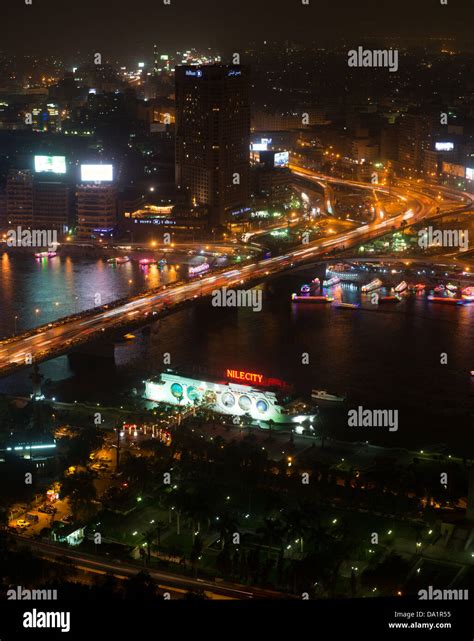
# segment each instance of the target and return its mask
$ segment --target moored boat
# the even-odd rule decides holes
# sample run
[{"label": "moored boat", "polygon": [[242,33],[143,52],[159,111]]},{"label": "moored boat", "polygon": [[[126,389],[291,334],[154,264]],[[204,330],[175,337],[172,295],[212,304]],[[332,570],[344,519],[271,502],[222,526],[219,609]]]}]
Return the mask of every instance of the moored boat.
[{"label": "moored boat", "polygon": [[380,279],[376,278],[369,283],[361,287],[361,291],[365,293],[367,293],[373,291],[382,287],[382,282]]},{"label": "moored boat", "polygon": [[401,281],[394,289],[394,290],[396,293],[400,293],[404,292],[407,288],[408,286],[406,282],[407,281]]},{"label": "moored boat", "polygon": [[464,300],[456,298],[441,297],[433,296],[428,296],[427,299],[431,302],[445,304],[458,305],[462,305],[464,304]]},{"label": "moored boat", "polygon": [[326,390],[319,390],[313,389],[311,395],[312,399],[335,402],[344,402],[346,399],[346,397],[327,392]]},{"label": "moored boat", "polygon": [[361,304],[355,303],[339,302],[335,302],[333,307],[344,309],[359,309]]},{"label": "moored boat", "polygon": [[328,296],[320,296],[302,295],[298,295],[295,293],[293,293],[291,298],[293,302],[321,303],[332,303],[335,299]]}]

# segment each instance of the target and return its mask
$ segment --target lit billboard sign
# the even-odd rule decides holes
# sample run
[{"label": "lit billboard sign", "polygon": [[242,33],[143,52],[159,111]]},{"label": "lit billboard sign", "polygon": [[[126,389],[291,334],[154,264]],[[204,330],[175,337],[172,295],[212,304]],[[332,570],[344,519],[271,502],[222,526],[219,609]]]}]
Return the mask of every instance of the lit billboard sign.
[{"label": "lit billboard sign", "polygon": [[454,143],[450,142],[436,142],[435,145],[435,149],[438,151],[452,151],[454,148]]},{"label": "lit billboard sign", "polygon": [[288,166],[289,162],[289,152],[285,151],[283,152],[279,152],[275,153],[274,160],[274,166],[277,167],[283,167]]},{"label": "lit billboard sign", "polygon": [[86,182],[92,182],[113,181],[113,166],[109,164],[81,164],[81,181]]},{"label": "lit billboard sign", "polygon": [[186,70],[185,76],[195,77],[202,77],[203,71],[198,69],[199,70]]},{"label": "lit billboard sign", "polygon": [[36,173],[48,172],[58,174],[66,174],[66,160],[64,156],[48,156],[38,155],[34,157],[34,164]]},{"label": "lit billboard sign", "polygon": [[268,149],[268,144],[266,143],[253,143],[251,147],[252,151],[267,151]]},{"label": "lit billboard sign", "polygon": [[466,168],[466,179],[470,180],[474,180],[474,169],[472,168]]}]

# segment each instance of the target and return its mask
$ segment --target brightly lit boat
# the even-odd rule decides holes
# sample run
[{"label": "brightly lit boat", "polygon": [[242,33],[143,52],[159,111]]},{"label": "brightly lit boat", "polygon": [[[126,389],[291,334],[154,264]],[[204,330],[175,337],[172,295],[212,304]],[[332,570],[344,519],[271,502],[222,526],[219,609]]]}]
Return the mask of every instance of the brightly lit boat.
[{"label": "brightly lit boat", "polygon": [[344,309],[359,309],[361,304],[355,303],[339,302],[335,302],[333,307]]},{"label": "brightly lit boat", "polygon": [[339,395],[329,393],[325,390],[319,390],[313,389],[311,395],[313,399],[326,401],[337,402],[344,402],[347,398],[344,396],[337,396]]},{"label": "brightly lit boat", "polygon": [[340,278],[336,277],[333,277],[328,280],[326,280],[323,282],[323,286],[326,287],[332,287],[340,283]]},{"label": "brightly lit boat", "polygon": [[264,376],[257,374],[232,370],[232,375],[239,375],[239,379],[248,383],[244,384],[221,380],[206,380],[190,378],[169,372],[163,372],[158,378],[145,381],[145,398],[155,402],[171,404],[190,411],[197,405],[202,405],[219,414],[229,415],[264,423],[289,424],[293,425],[297,433],[305,424],[312,430],[311,424],[317,419],[317,408],[298,399],[288,398],[283,399],[272,390],[262,387]]},{"label": "brightly lit boat", "polygon": [[209,271],[210,267],[209,263],[205,262],[199,265],[193,266],[189,266],[188,273],[189,276],[194,276],[202,274],[208,271]]},{"label": "brightly lit boat", "polygon": [[376,278],[369,283],[363,286],[362,286],[361,290],[362,292],[367,293],[373,291],[382,287],[382,282],[380,279]]},{"label": "brightly lit boat", "polygon": [[53,251],[43,251],[45,252],[41,252],[35,253],[35,258],[40,259],[49,259],[53,258],[57,256],[57,252]]},{"label": "brightly lit boat", "polygon": [[422,284],[423,283],[419,283],[414,285],[409,285],[408,289],[416,293],[424,291],[426,289],[426,285]]},{"label": "brightly lit boat", "polygon": [[445,304],[458,305],[462,305],[464,304],[464,300],[456,298],[440,297],[432,296],[428,296],[427,299],[431,302]]},{"label": "brightly lit boat", "polygon": [[407,281],[401,281],[394,289],[394,290],[396,293],[400,293],[404,292],[407,288],[408,286],[406,282]]},{"label": "brightly lit boat", "polygon": [[108,259],[108,263],[117,265],[122,264],[124,264],[130,262],[130,258],[128,256],[125,256],[121,257],[116,257]]},{"label": "brightly lit boat", "polygon": [[320,296],[302,295],[298,295],[295,293],[293,293],[291,298],[293,302],[319,303],[322,304],[328,303],[332,303],[335,299],[328,296]]},{"label": "brightly lit boat", "polygon": [[474,300],[474,287],[467,287],[462,290],[462,297],[465,301],[469,302],[473,302]]},{"label": "brightly lit boat", "polygon": [[156,265],[157,262],[156,259],[150,258],[144,258],[139,261],[140,266],[145,266]]}]

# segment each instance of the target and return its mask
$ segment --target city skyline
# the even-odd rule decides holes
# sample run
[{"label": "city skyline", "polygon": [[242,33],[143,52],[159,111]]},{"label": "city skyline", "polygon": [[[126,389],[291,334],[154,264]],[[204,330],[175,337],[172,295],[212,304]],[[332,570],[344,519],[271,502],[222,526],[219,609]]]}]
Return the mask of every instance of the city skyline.
[{"label": "city skyline", "polygon": [[378,1],[320,0],[149,0],[66,3],[55,0],[20,0],[0,9],[4,34],[0,40],[0,588],[3,641],[66,636],[76,641],[205,640],[306,641],[309,637],[338,641],[432,638],[459,641],[472,640],[471,595],[474,591],[474,271],[474,54],[470,33],[474,4],[463,0]]}]

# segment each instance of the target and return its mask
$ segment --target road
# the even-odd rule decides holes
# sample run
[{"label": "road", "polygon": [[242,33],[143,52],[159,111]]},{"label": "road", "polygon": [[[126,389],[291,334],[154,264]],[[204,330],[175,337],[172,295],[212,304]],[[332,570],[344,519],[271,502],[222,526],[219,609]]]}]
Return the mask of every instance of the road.
[{"label": "road", "polygon": [[22,536],[14,535],[16,541],[31,548],[34,553],[41,557],[58,560],[66,558],[70,560],[75,567],[83,571],[112,573],[116,576],[128,578],[145,569],[162,590],[191,591],[203,590],[211,598],[251,599],[267,599],[284,598],[290,596],[278,592],[252,586],[244,586],[227,582],[196,578],[173,573],[155,570],[142,565],[115,559],[106,560],[102,557],[77,551],[72,548],[30,539]]},{"label": "road", "polygon": [[[365,183],[322,176],[300,167],[292,166],[293,173],[317,184],[323,181],[333,184],[349,185],[356,188],[389,194],[399,199],[403,205],[401,212],[390,217],[380,218],[351,230],[304,245],[285,254],[261,260],[253,260],[233,268],[223,268],[201,277],[164,286],[158,290],[152,290],[115,307],[111,306],[102,307],[80,316],[61,320],[28,333],[6,339],[0,343],[0,377],[26,366],[61,355],[80,345],[99,338],[106,330],[125,330],[128,326],[151,321],[161,312],[168,311],[179,304],[210,295],[215,290],[223,288],[247,288],[258,282],[301,264],[322,258],[334,250],[350,247],[374,238],[408,221],[412,224],[437,214],[440,203],[438,196],[439,187],[432,188],[431,196],[427,193],[431,188],[417,184],[386,188]],[[468,195],[461,192],[453,192],[450,197],[446,190],[443,206],[461,211],[473,202]]]}]

